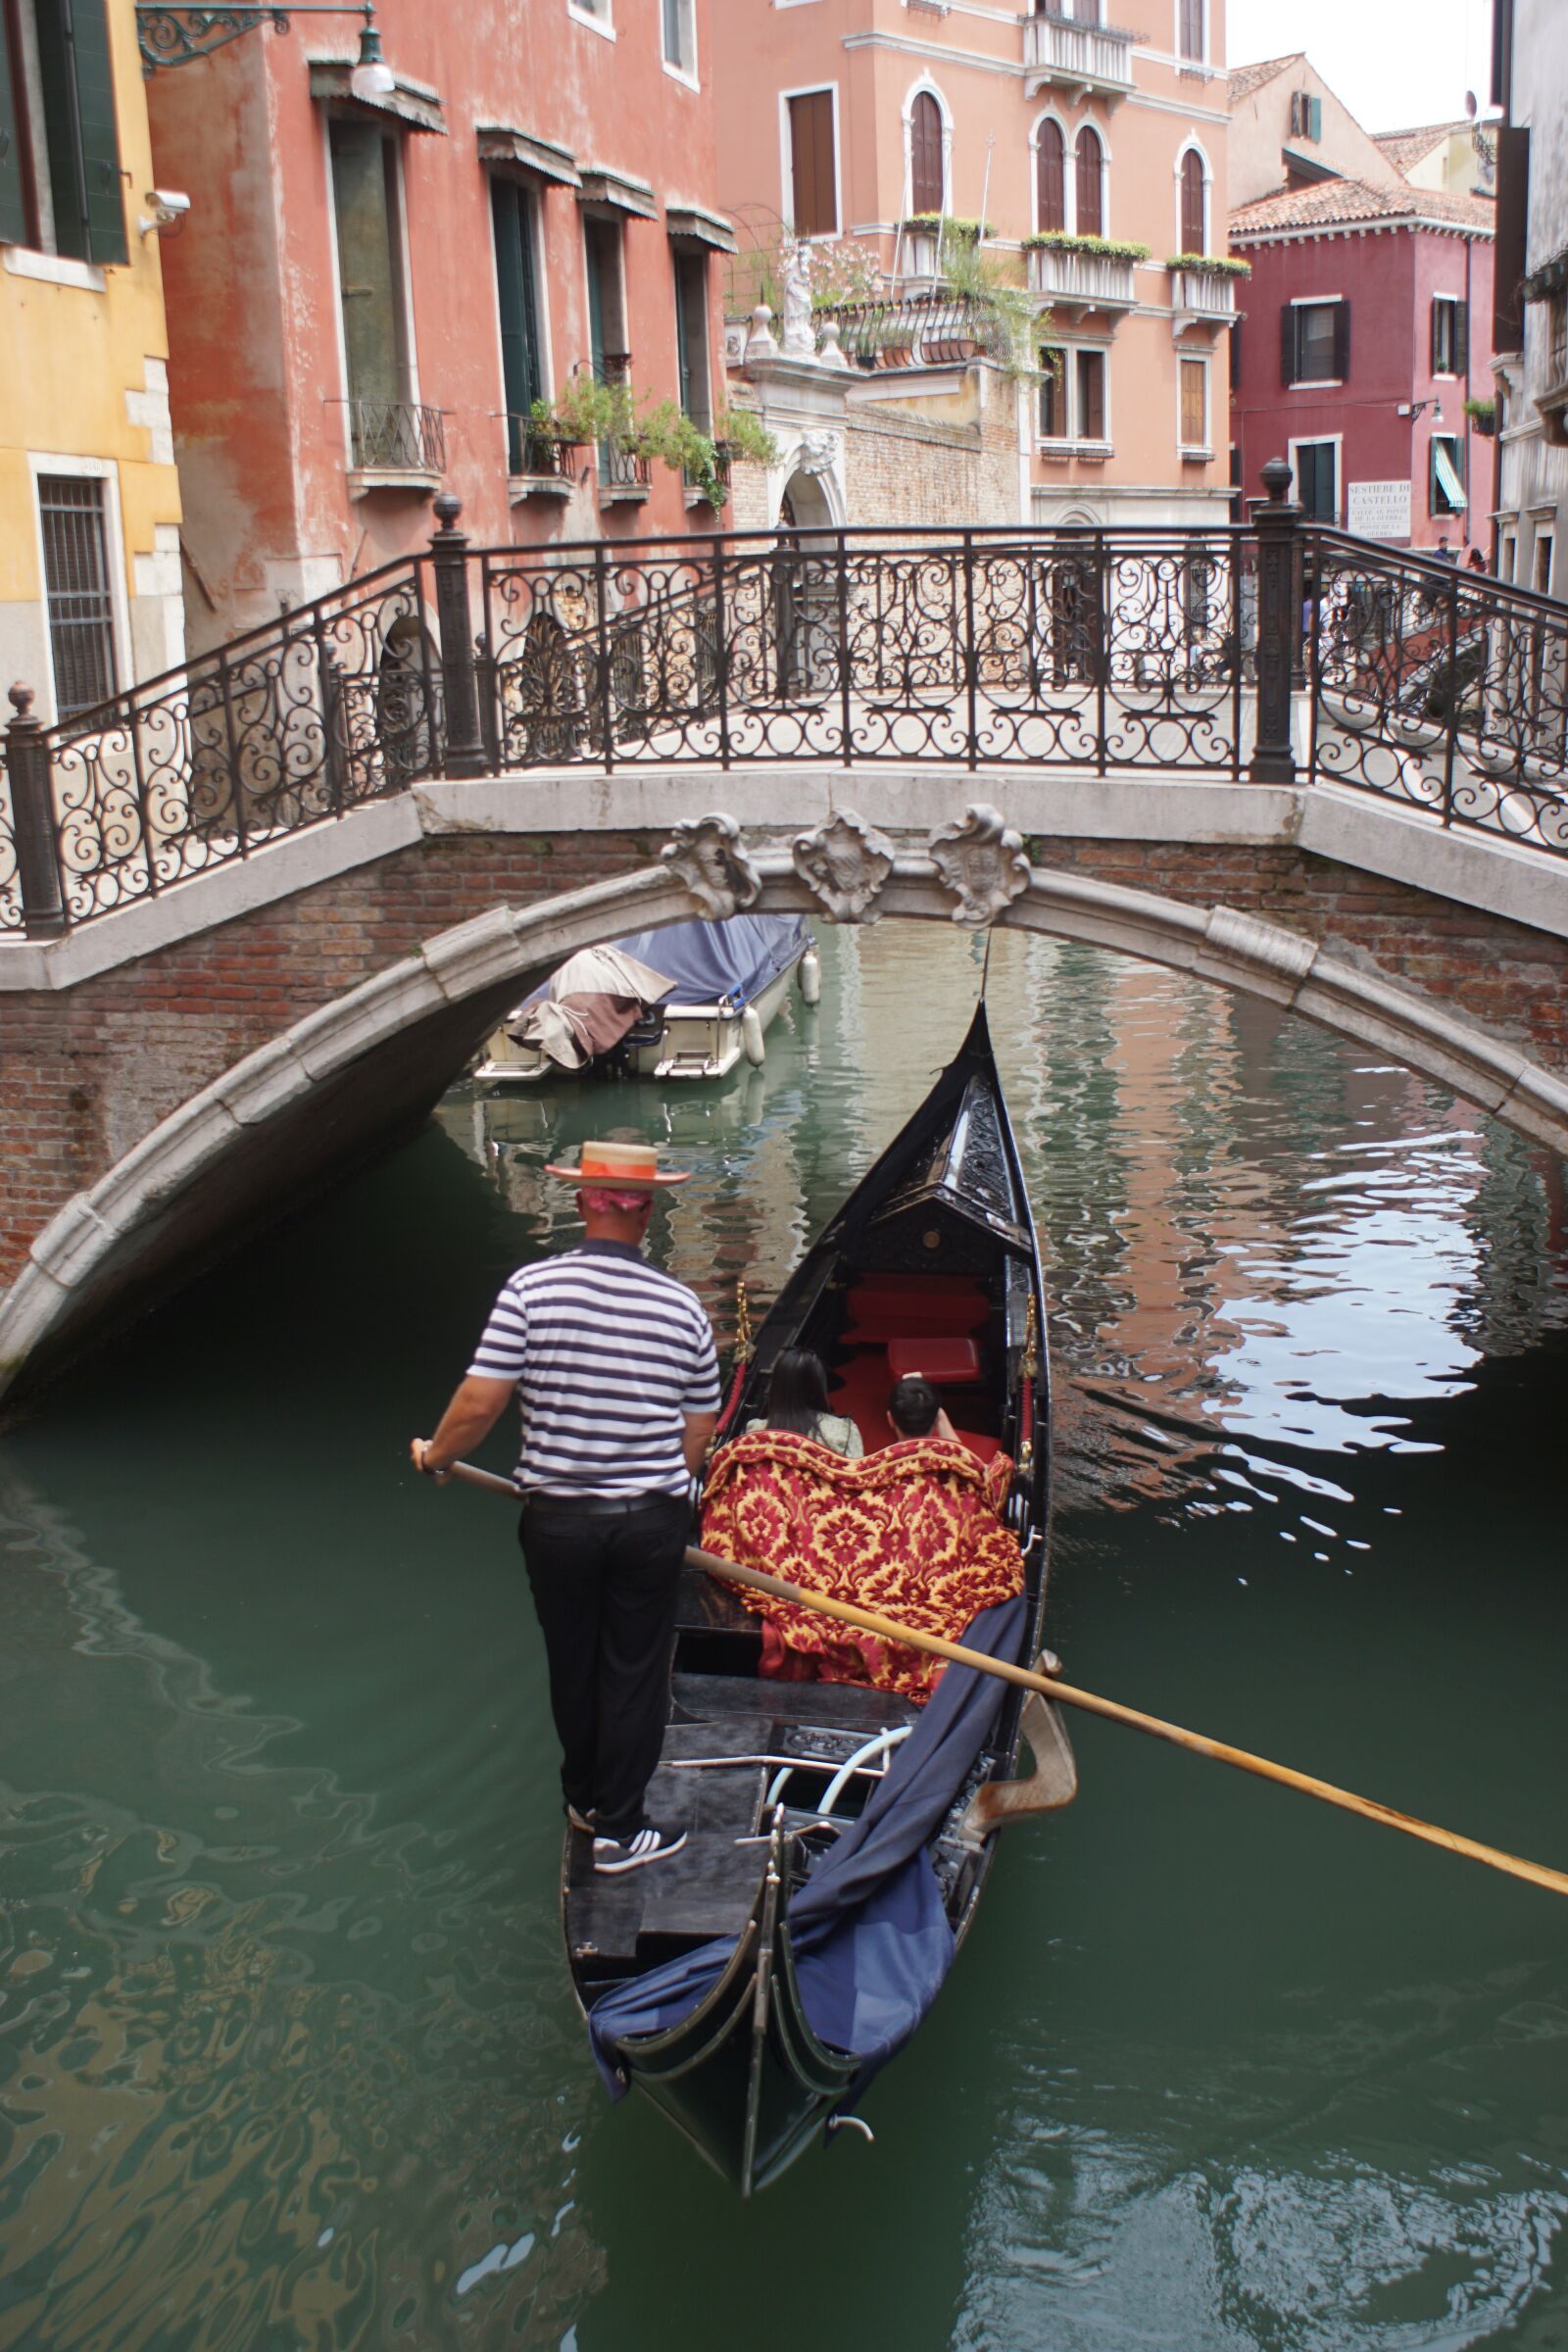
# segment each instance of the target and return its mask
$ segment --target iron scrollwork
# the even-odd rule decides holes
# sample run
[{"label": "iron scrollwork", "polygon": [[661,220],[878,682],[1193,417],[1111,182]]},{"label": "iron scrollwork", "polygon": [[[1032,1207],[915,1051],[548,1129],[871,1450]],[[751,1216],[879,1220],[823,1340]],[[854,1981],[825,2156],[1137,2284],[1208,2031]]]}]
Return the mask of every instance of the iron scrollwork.
[{"label": "iron scrollwork", "polygon": [[[290,15],[287,8],[257,5],[218,7],[149,5],[146,0],[139,0],[135,12],[140,54],[145,72],[181,65],[211,54],[266,24],[281,34],[290,31]],[[357,13],[346,9],[329,13]]]}]

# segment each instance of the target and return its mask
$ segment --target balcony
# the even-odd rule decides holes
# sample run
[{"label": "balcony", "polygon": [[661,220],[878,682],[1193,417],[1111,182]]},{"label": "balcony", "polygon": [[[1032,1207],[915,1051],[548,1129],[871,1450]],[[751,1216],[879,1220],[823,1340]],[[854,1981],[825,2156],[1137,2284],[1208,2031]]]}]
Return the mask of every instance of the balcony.
[{"label": "balcony", "polygon": [[612,436],[599,443],[599,495],[602,504],[643,504],[651,494],[652,463],[648,457],[639,455]]},{"label": "balcony", "polygon": [[1170,270],[1174,335],[1179,336],[1189,325],[1230,326],[1237,320],[1236,276],[1207,270],[1173,267]]},{"label": "balcony", "polygon": [[554,429],[537,427],[525,416],[507,415],[508,438],[509,491],[514,505],[529,498],[548,499],[568,499],[576,485],[578,468],[576,461],[582,445]]},{"label": "balcony", "polygon": [[1056,10],[1035,15],[1024,24],[1025,97],[1030,98],[1049,85],[1076,98],[1095,92],[1113,103],[1133,90],[1131,52],[1136,35],[1133,31],[1078,20]]},{"label": "balcony", "polygon": [[1030,246],[1028,257],[1030,290],[1048,299],[1054,308],[1124,310],[1133,307],[1137,299],[1134,284],[1135,260],[1129,256],[1125,258],[1079,250],[1070,242]]},{"label": "balcony", "polygon": [[851,366],[868,373],[911,368],[960,366],[988,350],[995,336],[994,323],[973,298],[935,291],[914,291],[900,299],[829,306],[815,312],[818,326],[830,318],[839,326],[841,347]]},{"label": "balcony", "polygon": [[412,491],[423,497],[437,490],[447,467],[443,411],[419,404],[355,398],[349,400],[351,455],[350,491],[355,499],[376,490]]}]

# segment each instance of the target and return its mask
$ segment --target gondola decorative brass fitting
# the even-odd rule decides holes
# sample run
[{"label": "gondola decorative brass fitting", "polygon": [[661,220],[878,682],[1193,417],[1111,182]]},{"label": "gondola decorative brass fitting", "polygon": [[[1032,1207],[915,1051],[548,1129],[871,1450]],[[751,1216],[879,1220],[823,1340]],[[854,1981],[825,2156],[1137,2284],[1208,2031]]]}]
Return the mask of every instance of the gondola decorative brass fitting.
[{"label": "gondola decorative brass fitting", "polygon": [[736,1351],[738,1360],[749,1360],[753,1354],[755,1343],[748,1292],[744,1278],[738,1278],[736,1286]]}]

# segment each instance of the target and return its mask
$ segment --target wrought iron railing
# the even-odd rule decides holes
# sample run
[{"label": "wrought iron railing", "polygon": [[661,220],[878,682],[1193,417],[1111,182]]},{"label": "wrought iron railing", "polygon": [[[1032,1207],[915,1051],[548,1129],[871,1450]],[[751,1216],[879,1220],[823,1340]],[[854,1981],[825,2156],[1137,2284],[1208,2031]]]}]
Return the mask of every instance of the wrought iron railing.
[{"label": "wrought iron railing", "polygon": [[536,426],[527,416],[512,413],[507,416],[509,473],[535,481],[554,483],[567,490],[573,485],[584,445],[552,428]]},{"label": "wrought iron railing", "polygon": [[443,474],[447,464],[443,411],[426,405],[357,398],[349,400],[352,459],[355,469],[404,470],[431,474]]},{"label": "wrought iron railing", "polygon": [[641,499],[650,492],[652,477],[652,461],[612,434],[599,442],[599,474],[602,491],[612,500],[618,497]]},{"label": "wrought iron railing", "polygon": [[690,766],[697,771],[792,760],[962,767],[1329,785],[1382,797],[1444,826],[1486,830],[1545,854],[1568,855],[1568,607],[1300,520],[1276,493],[1247,527],[1195,531],[1054,529],[800,531],[476,551],[456,528],[457,501],[445,497],[432,546],[62,725],[45,729],[24,709],[9,731],[0,794],[0,942],[93,919],[424,779],[557,767]]}]

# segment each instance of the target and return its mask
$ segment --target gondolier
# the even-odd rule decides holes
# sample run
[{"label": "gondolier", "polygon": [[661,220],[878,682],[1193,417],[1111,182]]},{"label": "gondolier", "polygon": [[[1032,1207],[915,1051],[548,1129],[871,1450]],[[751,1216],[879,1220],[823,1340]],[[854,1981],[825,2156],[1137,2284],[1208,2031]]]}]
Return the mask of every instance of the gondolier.
[{"label": "gondolier", "polygon": [[666,1722],[677,1584],[690,1527],[690,1479],[704,1459],[721,1400],[711,1329],[695,1295],[641,1254],[655,1192],[687,1179],[659,1169],[654,1149],[620,1142],[587,1142],[576,1166],[550,1164],[547,1173],[573,1183],[587,1237],[579,1247],[517,1270],[502,1288],[470,1366],[432,1438],[412,1443],[415,1467],[443,1482],[455,1461],[488,1433],[514,1395],[521,1405],[523,1431],[517,1482],[525,1499],[518,1533],[549,1663],[553,1716],[563,1748],[563,1790],[572,1827],[593,1833],[595,1872],[615,1875],[674,1854],[686,1840],[646,1820],[644,1802]]}]

